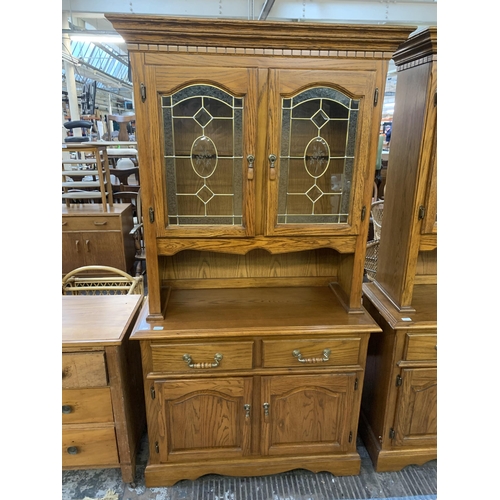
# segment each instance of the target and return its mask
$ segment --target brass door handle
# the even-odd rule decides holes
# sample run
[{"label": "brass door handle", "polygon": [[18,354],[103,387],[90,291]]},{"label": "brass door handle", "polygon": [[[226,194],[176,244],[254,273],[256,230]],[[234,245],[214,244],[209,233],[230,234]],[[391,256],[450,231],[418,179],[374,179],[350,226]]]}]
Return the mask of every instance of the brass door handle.
[{"label": "brass door handle", "polygon": [[269,403],[265,403],[263,404],[264,412],[265,417],[268,417],[269,415],[269,409],[270,405]]},{"label": "brass door handle", "polygon": [[244,406],[245,414],[245,418],[250,418],[250,414],[251,406],[250,404],[245,404]]},{"label": "brass door handle", "polygon": [[300,350],[297,349],[292,352],[293,356],[296,357],[299,362],[304,363],[316,363],[329,361],[329,356],[331,352],[330,349],[324,349],[322,358],[302,358],[302,353],[301,355]]},{"label": "brass door handle", "polygon": [[268,158],[269,158],[270,164],[270,177],[269,175],[270,180],[275,180],[276,178],[276,174],[275,163],[277,158],[276,155],[272,154],[270,154]]},{"label": "brass door handle", "polygon": [[183,359],[187,364],[189,368],[198,369],[215,368],[219,366],[220,362],[223,358],[223,355],[217,352],[214,357],[214,363],[203,362],[201,363],[193,363],[192,359],[190,354],[184,354]]},{"label": "brass door handle", "polygon": [[254,162],[255,158],[253,155],[249,155],[247,156],[248,166],[247,179],[249,180],[253,180],[254,176]]}]

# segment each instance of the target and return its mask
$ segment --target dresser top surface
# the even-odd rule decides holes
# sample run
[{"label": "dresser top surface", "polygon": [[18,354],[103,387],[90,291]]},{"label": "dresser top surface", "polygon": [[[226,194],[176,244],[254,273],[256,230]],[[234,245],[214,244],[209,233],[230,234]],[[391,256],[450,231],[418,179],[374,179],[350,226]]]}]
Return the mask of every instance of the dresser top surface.
[{"label": "dresser top surface", "polygon": [[119,345],[126,334],[137,310],[141,306],[143,295],[89,296],[81,295],[77,296],[62,296],[62,347],[81,345]]},{"label": "dresser top surface", "polygon": [[82,204],[73,204],[69,207],[62,203],[62,216],[87,216],[92,217],[98,215],[108,216],[111,215],[119,215],[126,211],[131,205],[130,203],[124,203],[114,204],[111,208],[108,204],[104,209],[102,204],[95,204],[86,203]]},{"label": "dresser top surface", "polygon": [[165,318],[161,320],[147,321],[148,309],[146,302],[131,338],[181,338],[195,335],[199,337],[228,336],[274,335],[299,333],[304,334],[344,334],[379,331],[379,327],[369,315],[363,310],[357,313],[347,313],[331,289],[327,287],[270,287],[266,288],[241,288],[225,289],[171,290],[166,310]]}]

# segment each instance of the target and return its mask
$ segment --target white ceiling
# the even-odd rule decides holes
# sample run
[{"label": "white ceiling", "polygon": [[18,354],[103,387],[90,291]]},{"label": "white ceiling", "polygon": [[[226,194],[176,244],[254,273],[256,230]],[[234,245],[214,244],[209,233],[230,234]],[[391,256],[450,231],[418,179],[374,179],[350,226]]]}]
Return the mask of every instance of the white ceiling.
[{"label": "white ceiling", "polygon": [[[272,21],[320,22],[331,23],[364,24],[390,24],[411,25],[420,27],[437,25],[437,0],[346,0],[332,1],[322,0],[316,1],[306,0],[142,0],[62,0],[62,26],[67,27],[67,21],[82,29],[94,29],[102,31],[114,31],[113,25],[103,16],[107,13],[122,13],[151,14],[188,17],[259,19],[266,19]],[[120,106],[124,100],[132,100],[131,88],[126,81],[122,84],[111,80],[82,64],[74,70],[81,76],[104,82],[109,92],[97,91],[97,101],[99,108],[106,107],[111,99],[114,106]],[[396,80],[395,75],[390,74],[386,91],[386,107],[391,105]],[[112,47],[127,60],[127,56],[125,44]],[[63,91],[66,91],[66,85],[63,66]]]}]

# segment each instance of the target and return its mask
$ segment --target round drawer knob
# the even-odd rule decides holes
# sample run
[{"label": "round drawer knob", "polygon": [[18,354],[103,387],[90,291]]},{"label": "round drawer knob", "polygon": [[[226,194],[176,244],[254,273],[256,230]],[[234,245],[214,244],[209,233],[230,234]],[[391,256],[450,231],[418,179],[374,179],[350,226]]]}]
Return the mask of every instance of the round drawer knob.
[{"label": "round drawer knob", "polygon": [[78,452],[78,448],[74,446],[71,446],[67,448],[67,453],[71,455],[76,455]]},{"label": "round drawer knob", "polygon": [[62,408],[62,413],[64,414],[68,414],[72,413],[73,409],[70,405],[63,405]]}]

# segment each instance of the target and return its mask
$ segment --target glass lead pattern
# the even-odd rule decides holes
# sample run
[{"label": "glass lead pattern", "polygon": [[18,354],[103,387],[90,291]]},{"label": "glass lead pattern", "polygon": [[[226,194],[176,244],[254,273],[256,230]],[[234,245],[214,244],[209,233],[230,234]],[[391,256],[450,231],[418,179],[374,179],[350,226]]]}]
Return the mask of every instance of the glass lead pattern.
[{"label": "glass lead pattern", "polygon": [[243,138],[244,98],[235,97],[215,86],[209,85],[191,85],[172,94],[161,96],[161,105],[163,117],[164,158],[166,179],[168,220],[169,225],[242,225],[243,178],[242,174],[243,160]]},{"label": "glass lead pattern", "polygon": [[319,224],[347,224],[349,216],[356,136],[359,102],[337,90],[326,87],[315,87],[306,90],[290,98],[282,98],[282,120],[277,223],[282,224]]}]

